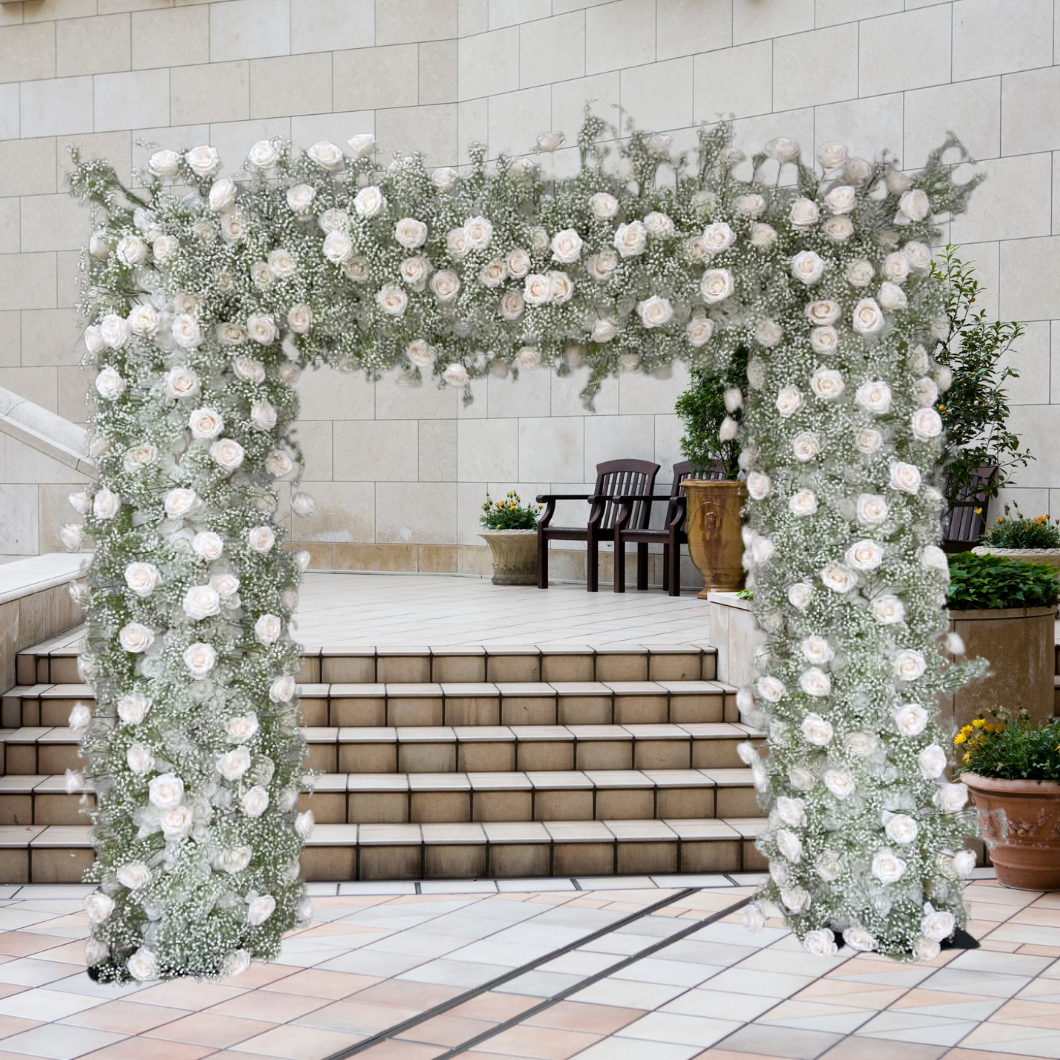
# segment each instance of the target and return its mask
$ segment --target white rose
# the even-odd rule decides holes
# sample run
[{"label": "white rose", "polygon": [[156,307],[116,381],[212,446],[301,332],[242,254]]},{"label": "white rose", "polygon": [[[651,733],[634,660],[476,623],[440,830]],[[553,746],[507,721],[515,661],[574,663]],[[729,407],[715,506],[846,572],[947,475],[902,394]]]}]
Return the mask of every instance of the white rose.
[{"label": "white rose", "polygon": [[859,926],[853,926],[843,930],[843,941],[854,950],[861,952],[870,952],[876,950],[879,944],[875,937],[867,930]]},{"label": "white rose", "polygon": [[420,247],[426,242],[428,231],[427,224],[414,218],[406,217],[396,222],[394,230],[394,237],[397,242],[408,249],[414,249]]},{"label": "white rose", "polygon": [[594,217],[598,220],[609,220],[617,215],[619,206],[618,200],[611,194],[604,192],[597,192],[589,198],[589,205]]},{"label": "white rose", "polygon": [[151,875],[149,867],[144,862],[134,862],[120,866],[116,871],[116,877],[119,883],[130,890],[139,890],[149,882]]},{"label": "white rose", "polygon": [[937,401],[939,394],[939,388],[935,380],[928,376],[923,376],[916,381],[914,393],[914,398],[918,406],[922,408],[927,408],[933,405]]},{"label": "white rose", "polygon": [[907,703],[894,712],[895,725],[901,735],[907,737],[914,737],[923,733],[927,726],[929,719],[929,714],[921,705],[914,703]]},{"label": "white rose", "polygon": [[762,564],[767,562],[775,555],[775,546],[773,542],[770,538],[759,535],[755,537],[751,543],[749,551],[752,562],[756,564]]},{"label": "white rose", "polygon": [[162,150],[151,154],[148,164],[149,171],[156,176],[164,178],[171,178],[178,175],[181,157],[179,153],[171,150]]},{"label": "white rose", "polygon": [[137,622],[131,622],[122,627],[119,633],[119,642],[124,650],[131,653],[141,653],[147,651],[155,641],[155,634],[149,627]]},{"label": "white rose", "polygon": [[169,370],[164,379],[164,388],[166,396],[172,400],[176,400],[198,396],[201,389],[201,383],[198,375],[193,369],[182,366],[178,366]]},{"label": "white rose", "polygon": [[802,799],[780,796],[776,799],[775,808],[781,821],[788,827],[799,827],[805,822],[805,804]]},{"label": "white rose", "polygon": [[750,241],[753,246],[759,249],[770,249],[777,242],[778,234],[774,228],[768,224],[759,222],[751,225]]},{"label": "white rose", "polygon": [[820,146],[817,151],[817,159],[823,170],[827,172],[841,168],[848,159],[848,150],[845,145],[837,141],[827,141]]},{"label": "white rose", "polygon": [[968,797],[968,790],[964,784],[959,784],[942,783],[935,794],[935,801],[943,813],[956,813],[962,810],[966,804]]},{"label": "white rose", "polygon": [[912,271],[922,274],[930,270],[931,252],[928,246],[921,242],[915,241],[909,241],[903,248],[903,252]]},{"label": "white rose", "polygon": [[920,189],[912,189],[904,192],[900,197],[898,205],[899,214],[909,221],[914,222],[922,221],[927,218],[931,210],[931,205],[927,193]]},{"label": "white rose", "polygon": [[189,618],[196,621],[217,615],[220,610],[220,601],[219,594],[209,585],[193,586],[187,590],[183,599],[182,606],[185,615]]},{"label": "white rose", "polygon": [[889,849],[883,848],[874,854],[871,865],[871,871],[882,883],[887,884],[897,882],[904,874],[907,868],[907,864]]},{"label": "white rose", "polygon": [[308,332],[313,323],[312,312],[309,306],[304,304],[297,304],[288,309],[287,320],[289,329],[296,334],[304,334]]},{"label": "white rose", "polygon": [[253,859],[253,849],[248,846],[242,845],[225,849],[217,860],[218,867],[231,874],[236,874],[243,871]]},{"label": "white rose", "polygon": [[856,260],[847,265],[846,277],[849,284],[857,288],[864,288],[871,282],[875,275],[875,268],[866,260]]},{"label": "white rose", "polygon": [[799,886],[789,886],[781,889],[781,903],[790,913],[796,915],[804,912],[811,906],[812,898],[807,890]]},{"label": "white rose", "polygon": [[896,461],[890,465],[890,484],[893,489],[912,494],[918,493],[921,485],[921,475],[919,469],[914,465],[902,462]]},{"label": "white rose", "polygon": [[245,792],[240,799],[240,806],[245,815],[252,818],[258,818],[265,812],[269,804],[269,795],[267,789],[258,785],[252,787]]},{"label": "white rose", "polygon": [[954,873],[960,878],[964,878],[968,876],[975,867],[976,861],[976,856],[974,852],[969,850],[962,850],[955,854],[952,859],[952,865]]},{"label": "white rose", "polygon": [[702,348],[711,338],[714,331],[714,322],[702,315],[693,315],[686,327],[686,336],[689,343],[693,348]]},{"label": "white rose", "polygon": [[227,322],[216,325],[215,334],[218,341],[221,345],[232,347],[241,345],[245,342],[247,337],[245,329],[240,325],[234,322]]},{"label": "white rose", "polygon": [[161,578],[158,568],[152,564],[144,562],[133,562],[126,566],[124,576],[126,583],[131,590],[141,597],[146,597],[157,588]]},{"label": "white rose", "polygon": [[574,287],[572,282],[567,274],[561,271],[550,271],[549,276],[551,288],[550,299],[552,304],[559,305],[566,304],[572,296]]},{"label": "white rose", "polygon": [[157,979],[159,975],[156,957],[151,950],[141,946],[127,959],[126,966],[129,974],[138,981],[151,981]]},{"label": "white rose", "polygon": [[948,558],[941,548],[935,545],[928,545],[921,552],[921,566],[926,570],[936,570],[949,575],[949,565]]},{"label": "white rose", "polygon": [[529,346],[523,346],[517,352],[512,363],[517,367],[524,370],[531,370],[538,367],[541,362],[541,356],[539,351],[535,347]]},{"label": "white rose", "polygon": [[759,320],[755,327],[755,338],[758,344],[766,348],[775,348],[782,340],[784,334],[782,328],[774,320],[768,319]]},{"label": "white rose", "polygon": [[552,292],[552,282],[550,276],[541,274],[531,274],[526,277],[524,287],[524,299],[527,304],[535,306],[545,304],[550,300]]},{"label": "white rose", "polygon": [[827,746],[832,740],[834,733],[831,723],[816,713],[811,713],[806,715],[801,724],[801,732],[804,739],[815,746]]},{"label": "white rose", "polygon": [[649,329],[664,326],[673,318],[673,308],[669,300],[659,296],[654,295],[637,304],[637,311],[644,327]]},{"label": "white rose", "polygon": [[852,320],[854,330],[863,335],[873,335],[881,331],[884,325],[884,318],[880,307],[876,300],[869,298],[860,300],[855,307]]},{"label": "white rose", "polygon": [[857,584],[856,575],[848,568],[840,564],[827,564],[821,571],[820,576],[823,584],[832,591],[839,593],[845,593],[851,591]]},{"label": "white rose", "polygon": [[771,480],[769,476],[761,472],[753,471],[748,474],[746,481],[747,486],[750,497],[755,500],[762,500],[770,493],[771,487]]},{"label": "white rose", "polygon": [[924,654],[914,649],[901,649],[893,654],[892,663],[894,672],[899,679],[909,682],[919,679],[926,672],[927,664]]},{"label": "white rose", "polygon": [[809,432],[801,432],[792,440],[792,453],[799,462],[806,463],[812,461],[819,454],[820,446],[817,436]]},{"label": "white rose", "polygon": [[816,327],[834,325],[841,315],[841,308],[837,302],[830,300],[815,300],[808,304],[805,311],[808,321]]},{"label": "white rose", "polygon": [[192,809],[186,805],[180,805],[164,811],[160,814],[159,821],[164,837],[168,840],[177,840],[187,835],[191,830],[194,824],[194,817]]},{"label": "white rose", "polygon": [[201,502],[194,490],[186,488],[177,488],[167,492],[164,499],[164,509],[167,515],[172,518],[178,518],[190,513],[199,506]]},{"label": "white rose", "polygon": [[126,724],[139,724],[146,714],[149,704],[145,696],[137,692],[133,692],[120,697],[117,703],[117,712],[122,722]]},{"label": "white rose", "polygon": [[206,177],[213,173],[220,161],[218,153],[213,147],[202,145],[189,150],[185,152],[184,159],[195,174],[200,177]]},{"label": "white rose", "polygon": [[886,256],[882,267],[882,271],[887,280],[900,285],[908,277],[910,270],[910,264],[905,252],[891,252]]},{"label": "white rose", "polygon": [[558,131],[552,131],[544,132],[538,135],[536,142],[539,151],[549,153],[556,152],[566,141],[565,133]]},{"label": "white rose", "polygon": [[129,328],[126,319],[116,314],[106,314],[101,320],[99,326],[99,333],[104,346],[117,350],[124,347],[128,340]]},{"label": "white rose", "polygon": [[735,285],[732,273],[726,269],[712,269],[704,272],[700,282],[700,292],[705,304],[714,305],[724,301],[734,293]]},{"label": "white rose", "polygon": [[801,251],[792,258],[791,265],[791,271],[793,276],[808,286],[815,284],[821,279],[825,270],[825,262],[813,251]]},{"label": "white rose", "polygon": [[271,614],[263,614],[256,621],[254,627],[255,638],[263,645],[267,646],[277,642],[282,632],[282,621],[278,616]]},{"label": "white rose", "polygon": [[798,835],[786,829],[777,830],[775,841],[778,849],[786,860],[797,865],[801,861],[802,853],[802,844]]},{"label": "white rose", "polygon": [[92,508],[93,517],[101,521],[109,521],[117,515],[121,504],[119,496],[106,487],[97,491],[93,497]]},{"label": "white rose", "polygon": [[248,152],[248,161],[257,168],[262,170],[270,168],[278,162],[280,155],[274,144],[269,140],[262,140],[255,143]]},{"label": "white rose", "polygon": [[810,770],[800,766],[794,766],[789,769],[788,776],[789,782],[794,790],[804,791],[808,791],[816,785],[816,777]]},{"label": "white rose", "polygon": [[756,683],[756,688],[760,696],[767,701],[773,703],[779,702],[786,694],[786,689],[782,682],[776,678],[771,676],[762,676]]},{"label": "white rose", "polygon": [[155,763],[155,759],[149,748],[139,742],[129,745],[126,754],[126,762],[131,771],[137,774],[145,774],[153,769]]},{"label": "white rose", "polygon": [[159,322],[159,315],[156,309],[150,304],[142,303],[133,307],[127,319],[129,329],[135,334],[151,336],[157,333]]},{"label": "white rose", "polygon": [[271,895],[255,896],[248,904],[247,920],[249,925],[256,926],[263,924],[274,912],[276,905],[275,899]]},{"label": "white rose", "polygon": [[266,375],[264,365],[259,361],[251,357],[244,356],[235,358],[232,363],[235,373],[240,379],[257,384],[264,382]]},{"label": "white rose", "polygon": [[936,779],[942,775],[947,765],[947,756],[945,751],[939,744],[932,744],[918,753],[918,762],[923,776],[927,779]]},{"label": "white rose", "polygon": [[202,335],[200,327],[194,317],[188,314],[181,314],[174,317],[171,326],[171,332],[177,345],[185,349],[195,349],[202,344]]},{"label": "white rose", "polygon": [[429,282],[429,286],[436,299],[443,304],[449,304],[456,300],[460,290],[460,279],[453,270],[440,270],[432,275]]},{"label": "white rose", "polygon": [[868,729],[850,731],[844,738],[843,744],[849,752],[859,758],[868,758],[875,754],[879,746],[879,740],[875,733]]},{"label": "white rose", "polygon": [[872,176],[873,170],[873,166],[865,160],[858,157],[855,157],[848,160],[844,167],[843,177],[850,182],[858,185],[863,184]]},{"label": "white rose", "polygon": [[311,146],[306,153],[308,158],[326,170],[332,171],[340,167],[344,160],[343,153],[338,146],[328,141],[320,141]]},{"label": "white rose", "polygon": [[789,212],[790,222],[797,228],[808,228],[817,222],[819,218],[819,209],[815,201],[801,196],[792,203]]},{"label": "white rose", "polygon": [[726,222],[716,222],[706,226],[703,231],[702,236],[703,243],[710,254],[718,254],[728,249],[735,242],[736,236],[731,227]]},{"label": "white rose", "polygon": [[228,573],[211,576],[209,585],[216,590],[222,599],[226,599],[234,597],[239,588],[239,579],[235,575]]},{"label": "white rose", "polygon": [[564,264],[571,264],[579,259],[583,246],[583,241],[577,232],[573,229],[565,229],[555,234],[551,241],[552,256],[554,260]]},{"label": "white rose", "polygon": [[768,157],[776,160],[782,164],[795,162],[799,158],[801,150],[798,140],[788,137],[778,137],[771,140],[765,145],[764,152]]},{"label": "white rose", "polygon": [[607,343],[616,337],[619,332],[618,327],[615,322],[607,318],[598,318],[593,324],[591,335],[592,342],[603,343]]},{"label": "white rose", "polygon": [[92,501],[87,492],[83,490],[78,492],[70,494],[68,498],[70,504],[79,514],[84,515],[92,508]]},{"label": "white rose", "polygon": [[251,712],[251,714],[232,718],[227,722],[226,731],[227,739],[233,743],[246,743],[257,733],[259,725],[257,715]]},{"label": "white rose", "polygon": [[100,891],[95,891],[85,897],[83,901],[83,906],[90,924],[99,924],[106,920],[111,914],[116,906],[112,898]]},{"label": "white rose", "polygon": [[277,412],[270,402],[263,400],[252,403],[250,414],[251,421],[255,428],[262,430],[271,430],[277,423]]},{"label": "white rose", "polygon": [[247,319],[246,330],[249,338],[261,345],[269,345],[274,343],[279,334],[276,322],[271,314],[251,314]]},{"label": "white rose", "polygon": [[254,551],[260,553],[267,553],[272,549],[275,543],[275,535],[272,529],[267,526],[257,526],[248,531],[248,546]]},{"label": "white rose", "polygon": [[531,259],[529,254],[525,249],[515,248],[506,255],[505,261],[509,275],[515,279],[522,279],[528,274],[531,266]]},{"label": "white rose", "polygon": [[[801,643],[801,651],[806,660],[816,665],[822,665],[834,660],[834,651],[826,639],[812,635],[803,639]],[[818,692],[810,692],[815,695],[822,694]]]},{"label": "white rose", "polygon": [[269,696],[272,702],[277,703],[289,702],[294,696],[296,689],[294,678],[289,675],[284,675],[274,679],[270,686],[269,692]]},{"label": "white rose", "polygon": [[71,710],[68,719],[68,726],[75,736],[81,737],[88,728],[92,720],[92,712],[90,708],[82,703],[77,703]]},{"label": "white rose", "polygon": [[450,167],[441,167],[432,171],[431,178],[433,185],[440,190],[448,191],[454,188],[459,180],[459,176],[456,170]]},{"label": "white rose", "polygon": [[106,344],[103,339],[100,327],[97,325],[91,325],[84,330],[83,336],[85,345],[89,354],[94,356],[106,348]]},{"label": "white rose", "polygon": [[760,358],[756,356],[751,356],[747,364],[746,374],[749,386],[753,389],[761,389],[765,386],[766,373],[765,362]]},{"label": "white rose", "polygon": [[70,550],[78,550],[82,547],[83,541],[83,532],[81,527],[75,524],[65,524],[60,531],[60,538],[64,546]]},{"label": "white rose", "polygon": [[807,517],[816,514],[818,507],[817,497],[813,491],[808,489],[803,489],[798,491],[789,498],[788,506],[791,513],[797,517]]},{"label": "white rose", "polygon": [[292,186],[287,190],[286,199],[289,208],[296,213],[304,214],[308,212],[316,196],[316,189],[305,183]]},{"label": "white rose", "polygon": [[896,814],[885,812],[884,819],[885,833],[892,842],[902,845],[907,845],[915,840],[919,833],[919,826],[913,818],[905,814]]},{"label": "white rose", "polygon": [[167,260],[175,254],[179,247],[179,243],[175,236],[169,235],[163,235],[156,238],[152,244],[152,252],[156,262],[161,263]]},{"label": "white rose", "polygon": [[839,370],[822,368],[815,371],[810,380],[810,386],[816,397],[822,400],[833,400],[842,395],[845,389],[845,383]]},{"label": "white rose", "polygon": [[149,782],[149,803],[162,811],[181,805],[184,797],[184,785],[181,778],[172,773],[165,773],[155,777]]},{"label": "white rose", "polygon": [[782,417],[789,418],[803,408],[804,404],[801,391],[795,386],[789,385],[784,387],[779,391],[776,401],[776,408]]},{"label": "white rose", "polygon": [[919,441],[926,442],[937,438],[942,434],[943,426],[941,418],[934,408],[920,408],[912,415],[912,429],[914,437]]},{"label": "white rose", "polygon": [[613,244],[620,255],[624,258],[634,257],[644,252],[647,244],[647,230],[642,221],[636,220],[627,223],[619,224],[614,237]]},{"label": "white rose", "polygon": [[884,496],[866,493],[858,496],[856,503],[856,518],[860,524],[874,526],[884,523],[889,515],[889,508]]},{"label": "white rose", "polygon": [[880,431],[873,428],[861,429],[855,437],[855,444],[858,450],[865,455],[870,455],[880,450],[883,443],[883,437]]},{"label": "white rose", "polygon": [[921,930],[926,938],[935,943],[940,943],[948,938],[953,934],[956,927],[955,917],[952,913],[944,911],[936,911],[929,902],[925,907],[925,914],[921,923]]},{"label": "white rose", "polygon": [[309,838],[313,830],[315,822],[313,814],[310,810],[296,815],[294,823],[295,832],[304,840]]},{"label": "white rose", "polygon": [[763,196],[755,194],[745,194],[737,197],[734,201],[734,206],[738,213],[751,218],[757,218],[766,210],[766,201]]},{"label": "white rose", "polygon": [[182,657],[186,668],[193,677],[198,678],[205,677],[215,666],[217,659],[217,654],[212,645],[202,642],[190,644],[185,650]]},{"label": "white rose", "polygon": [[905,618],[905,607],[901,600],[893,594],[885,594],[874,599],[871,605],[871,610],[874,618],[882,625],[890,625],[903,622]]},{"label": "white rose", "polygon": [[856,205],[856,192],[854,188],[848,185],[839,185],[830,190],[825,197],[825,204],[832,216],[843,216],[851,213]]},{"label": "white rose", "polygon": [[890,282],[885,282],[880,285],[878,293],[878,303],[884,310],[893,311],[906,308],[908,304],[907,298],[903,290],[895,284]]},{"label": "white rose", "polygon": [[872,414],[881,415],[890,411],[892,399],[891,389],[885,381],[879,380],[864,383],[856,391],[855,399],[858,405]]},{"label": "white rose", "polygon": [[208,202],[211,210],[219,213],[228,209],[235,203],[237,190],[235,183],[230,178],[220,178],[214,182],[209,191]]},{"label": "white rose", "polygon": [[143,263],[147,257],[147,246],[143,239],[136,235],[124,236],[118,243],[115,252],[120,262],[130,267],[134,267]]},{"label": "white rose", "polygon": [[211,457],[222,469],[231,472],[239,468],[244,461],[245,451],[241,445],[232,439],[223,438],[216,441],[210,446],[209,452]]},{"label": "white rose", "polygon": [[840,244],[847,242],[853,234],[854,228],[853,223],[849,217],[845,216],[829,216],[822,225],[822,230],[825,236],[833,243]]},{"label": "white rose", "polygon": [[845,555],[846,562],[855,570],[867,572],[875,570],[882,564],[884,556],[884,549],[878,542],[867,539],[856,542],[847,549]]},{"label": "white rose", "polygon": [[408,303],[408,297],[403,290],[393,285],[385,285],[376,294],[376,302],[384,313],[390,316],[399,317],[403,315]]},{"label": "white rose", "polygon": [[193,411],[189,416],[189,428],[194,439],[207,440],[216,438],[224,428],[224,421],[221,415],[215,410],[207,408],[202,408]]},{"label": "white rose", "polygon": [[825,786],[837,799],[844,800],[854,793],[857,785],[852,774],[846,771],[838,769],[827,769],[822,778]]},{"label": "white rose", "polygon": [[323,253],[326,259],[334,264],[339,265],[349,261],[353,253],[353,242],[347,233],[339,231],[332,231],[327,234],[323,242]]},{"label": "white rose", "polygon": [[885,178],[885,184],[888,192],[892,194],[900,194],[910,188],[911,182],[910,178],[900,170],[891,165],[887,167]]},{"label": "white rose", "polygon": [[810,667],[800,675],[799,684],[803,692],[814,697],[823,697],[829,695],[831,690],[831,681],[827,674],[816,667]]},{"label": "white rose", "polygon": [[242,777],[249,769],[251,765],[251,758],[249,750],[244,746],[240,746],[219,757],[216,763],[217,770],[227,781],[235,781]]}]

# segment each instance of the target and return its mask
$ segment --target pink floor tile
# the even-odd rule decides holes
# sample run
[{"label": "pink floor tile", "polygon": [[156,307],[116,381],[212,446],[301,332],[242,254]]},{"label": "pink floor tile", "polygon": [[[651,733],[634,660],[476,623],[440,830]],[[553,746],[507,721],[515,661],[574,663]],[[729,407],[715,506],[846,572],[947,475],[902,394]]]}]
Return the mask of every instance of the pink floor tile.
[{"label": "pink floor tile", "polygon": [[542,998],[496,992],[488,992],[477,996],[453,1008],[449,1014],[502,1022],[512,1018],[539,1003]]},{"label": "pink floor tile", "polygon": [[490,1021],[443,1014],[426,1021],[396,1036],[397,1040],[452,1046],[460,1044],[498,1025]]},{"label": "pink floor tile", "polygon": [[360,1054],[368,1060],[429,1060],[442,1054],[446,1051],[445,1047],[433,1045],[427,1045],[410,1042],[389,1040]]},{"label": "pink floor tile", "polygon": [[255,1037],[240,1043],[240,1048],[232,1051],[239,1053],[245,1052],[290,1060],[319,1060],[364,1039],[364,1035],[343,1034],[321,1029],[285,1024],[271,1029]]},{"label": "pink floor tile", "polygon": [[254,991],[223,1002],[207,1011],[220,1015],[233,1016],[273,1023],[285,1023],[304,1015],[327,1004],[329,999],[306,995],[276,992]]},{"label": "pink floor tile", "polygon": [[271,1025],[263,1021],[220,1015],[209,1012],[197,1012],[154,1029],[152,1037],[201,1045],[209,1045],[216,1049],[228,1047],[252,1037],[268,1029]]},{"label": "pink floor tile", "polygon": [[287,976],[263,987],[265,991],[310,995],[338,1000],[383,981],[378,977],[314,969],[306,969]]},{"label": "pink floor tile", "polygon": [[35,954],[47,949],[57,947],[57,937],[30,932],[16,931],[10,931],[0,934],[0,954],[19,956],[25,956]]},{"label": "pink floor tile", "polygon": [[135,1004],[127,1000],[122,999],[106,1003],[65,1018],[60,1022],[76,1027],[87,1027],[121,1032],[134,1035],[171,1023],[176,1019],[189,1013],[171,1008],[146,1004]]},{"label": "pink floor tile", "polygon": [[612,1034],[647,1013],[641,1010],[578,1002],[564,1001],[528,1018],[525,1025],[587,1032],[604,1035]]},{"label": "pink floor tile", "polygon": [[197,1011],[209,1008],[231,998],[245,993],[245,989],[208,982],[198,982],[192,979],[177,979],[140,990],[128,996],[128,1000],[193,1011]]},{"label": "pink floor tile", "polygon": [[[126,1039],[85,1055],[77,1060],[200,1060],[215,1053],[213,1047],[186,1043],[166,1042],[138,1037]],[[7,1060],[1,1053],[0,1060]]]},{"label": "pink floor tile", "polygon": [[366,988],[351,996],[348,1000],[426,1010],[449,1001],[463,993],[464,988],[433,984],[427,984],[391,979]]},{"label": "pink floor tile", "polygon": [[41,1025],[41,1021],[26,1019],[10,1016],[0,1016],[0,1039],[6,1038],[23,1031],[28,1030]]},{"label": "pink floor tile", "polygon": [[509,1056],[532,1058],[536,1060],[566,1060],[606,1037],[603,1035],[567,1030],[519,1025],[502,1032],[482,1044],[482,1049]]}]

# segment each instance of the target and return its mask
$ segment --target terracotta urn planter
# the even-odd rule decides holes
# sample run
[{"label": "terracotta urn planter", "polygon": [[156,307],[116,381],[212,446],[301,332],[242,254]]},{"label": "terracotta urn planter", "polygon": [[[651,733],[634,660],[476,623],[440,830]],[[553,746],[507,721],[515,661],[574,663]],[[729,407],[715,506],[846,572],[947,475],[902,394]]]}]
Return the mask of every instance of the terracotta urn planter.
[{"label": "terracotta urn planter", "polygon": [[990,846],[990,854],[999,882],[1008,887],[1033,890],[1060,890],[1060,783],[1046,780],[1006,780],[965,773],[960,778],[968,787],[979,816],[984,838]]},{"label": "terracotta urn planter", "polygon": [[704,589],[697,595],[706,600],[711,591],[731,591],[743,588],[745,575],[742,565],[743,545],[741,534],[741,512],[748,495],[745,483],[741,481],[687,479],[680,484],[686,495],[686,533],[691,558],[704,579]]},{"label": "terracotta urn planter", "polygon": [[493,585],[536,585],[537,529],[508,529],[504,530],[485,530],[479,534],[490,546],[493,563]]},{"label": "terracotta urn planter", "polygon": [[1028,563],[1046,565],[1060,571],[1060,548],[1042,549],[1018,548],[999,548],[987,546],[978,546],[970,550],[976,555],[993,555]]},{"label": "terracotta urn planter", "polygon": [[1052,717],[1054,698],[1054,674],[1055,607],[955,610],[949,612],[949,629],[962,637],[968,658],[982,657],[989,661],[989,676],[966,685],[955,694],[940,697],[940,710],[959,728],[1001,704],[1026,708],[1033,723]]}]

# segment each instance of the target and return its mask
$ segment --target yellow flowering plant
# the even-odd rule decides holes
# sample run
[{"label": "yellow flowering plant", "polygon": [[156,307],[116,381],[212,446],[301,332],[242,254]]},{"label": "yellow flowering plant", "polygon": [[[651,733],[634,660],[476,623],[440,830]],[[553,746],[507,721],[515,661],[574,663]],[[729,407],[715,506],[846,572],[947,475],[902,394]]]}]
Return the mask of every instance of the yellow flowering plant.
[{"label": "yellow flowering plant", "polygon": [[1033,724],[1026,710],[1020,707],[1014,712],[998,707],[961,728],[954,737],[960,759],[956,771],[1009,780],[1060,780],[1060,719]]},{"label": "yellow flowering plant", "polygon": [[508,493],[503,501],[493,501],[487,493],[487,500],[482,507],[483,514],[480,520],[481,526],[491,530],[507,530],[511,529],[530,530],[535,529],[542,506],[534,504],[523,506],[517,493],[513,491]]}]

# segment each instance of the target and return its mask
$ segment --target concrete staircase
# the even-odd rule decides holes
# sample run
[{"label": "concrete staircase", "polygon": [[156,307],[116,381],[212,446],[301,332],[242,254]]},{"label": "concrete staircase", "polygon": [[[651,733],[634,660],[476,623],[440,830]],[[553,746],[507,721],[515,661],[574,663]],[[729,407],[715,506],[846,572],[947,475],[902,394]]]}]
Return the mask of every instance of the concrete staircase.
[{"label": "concrete staircase", "polygon": [[[302,798],[318,822],[302,857],[306,878],[314,881],[592,875],[738,871],[764,867],[752,843],[765,822],[736,748],[744,739],[762,739],[738,721],[734,688],[717,682],[715,649],[707,645],[579,647],[563,646],[342,649],[304,654],[299,687],[310,769],[321,771],[313,795]],[[3,696],[0,718],[0,882],[77,882],[92,860],[86,809],[92,792],[66,793],[65,769],[84,766],[66,722],[72,705],[92,699],[77,673],[78,629],[17,655],[17,685]]]}]

